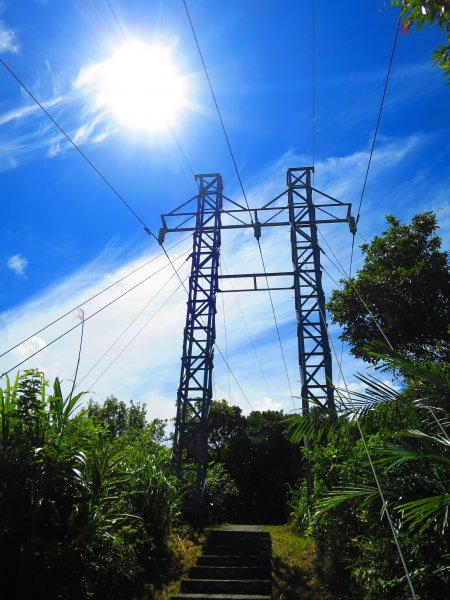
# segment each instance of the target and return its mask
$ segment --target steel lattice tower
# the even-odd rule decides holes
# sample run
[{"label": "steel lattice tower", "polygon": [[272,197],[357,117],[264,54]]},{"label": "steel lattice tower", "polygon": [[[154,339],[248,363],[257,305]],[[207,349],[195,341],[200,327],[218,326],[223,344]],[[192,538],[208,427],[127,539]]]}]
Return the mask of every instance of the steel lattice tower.
[{"label": "steel lattice tower", "polygon": [[[301,385],[302,413],[307,414],[311,402],[327,411],[331,419],[336,417],[332,380],[332,364],[326,324],[325,306],[317,229],[318,224],[348,223],[352,234],[356,231],[355,222],[351,214],[351,204],[341,202],[311,186],[312,167],[300,167],[287,170],[287,189],[261,207],[251,209],[224,196],[222,190],[222,177],[218,174],[196,175],[200,192],[173,211],[162,216],[162,226],[157,240],[163,244],[167,232],[193,231],[193,246],[180,381],[177,398],[177,410],[174,440],[174,460],[181,476],[184,464],[195,463],[196,470],[195,506],[190,508],[197,525],[201,525],[207,468],[207,426],[212,397],[212,377],[215,337],[216,293],[294,289],[297,322],[298,356]],[[258,240],[264,227],[289,227],[293,271],[218,275],[222,230],[252,228]],[[218,286],[230,279],[245,279],[252,282],[251,287],[227,289]],[[271,277],[278,279],[289,277],[289,283],[268,285]],[[320,199],[313,202],[313,190]],[[260,280],[267,283],[267,287],[260,287]],[[177,222],[172,226],[168,226],[168,220]]]}]

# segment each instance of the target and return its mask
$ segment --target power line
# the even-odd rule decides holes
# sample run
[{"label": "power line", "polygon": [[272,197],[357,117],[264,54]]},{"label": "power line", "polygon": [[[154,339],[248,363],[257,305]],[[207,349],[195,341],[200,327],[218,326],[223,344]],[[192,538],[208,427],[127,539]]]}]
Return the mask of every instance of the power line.
[{"label": "power line", "polygon": [[[315,119],[315,71],[316,67],[315,62],[315,0],[312,0],[312,164],[314,169],[315,165],[315,144],[316,140]],[[313,178],[314,176],[314,171],[313,172]]]},{"label": "power line", "polygon": [[291,400],[293,405],[294,411],[295,409],[294,397],[289,376],[286,360],[283,347],[277,318],[276,317],[274,305],[272,295],[269,287],[269,283],[264,260],[260,243],[260,240],[257,240],[260,251],[260,254],[266,281],[266,285],[267,285],[272,312],[276,328],[277,335],[281,353],[285,372],[289,388]]},{"label": "power line", "polygon": [[98,382],[105,374],[118,359],[128,348],[132,343],[142,332],[147,326],[156,316],[164,307],[168,302],[182,286],[182,283],[180,283],[175,290],[171,293],[150,318],[138,331],[125,346],[115,357],[98,377],[90,387],[94,387]]},{"label": "power line", "polygon": [[[370,153],[366,171],[356,219],[356,225],[359,222],[362,204],[367,184],[370,169],[375,146],[384,103],[394,57],[401,22],[399,17],[397,22],[397,26],[396,30],[388,67],[382,96],[380,104]],[[351,274],[353,261],[355,236],[353,233],[349,273]]]},{"label": "power line", "polygon": [[[252,225],[254,228],[254,222],[247,198],[243,183],[231,145],[230,141],[214,91],[208,71],[198,39],[190,14],[186,0],[182,0],[185,10],[192,32],[207,80],[226,142],[242,192]],[[281,337],[275,312],[266,269],[261,246],[259,238],[257,238],[258,247],[265,276],[273,316],[285,371],[292,401],[293,401],[293,393],[281,340]]]},{"label": "power line", "polygon": [[324,236],[320,230],[320,228],[317,228],[318,231],[324,242],[338,264],[340,266],[337,266],[325,252],[322,247],[320,248],[323,253],[329,260],[338,271],[345,279],[349,279],[349,275],[346,273],[342,264]]},{"label": "power line", "polygon": [[169,122],[167,124],[170,130],[172,136],[182,155],[187,166],[191,173],[195,180],[195,173],[187,156],[175,132]]},{"label": "power line", "polygon": [[[272,396],[272,394],[264,371],[252,337],[238,297],[238,294],[234,290],[233,285],[230,280],[230,286],[233,291],[234,296],[240,312],[243,322],[255,356],[260,371],[265,383],[269,396]],[[229,272],[224,260],[221,256],[221,262],[224,264],[225,270],[229,275]]]},{"label": "power line", "polygon": [[[145,311],[153,302],[157,297],[176,275],[173,273],[170,278],[166,281],[137,314],[121,333],[115,339],[103,353],[100,357],[90,369],[83,377],[79,382],[76,387],[79,387],[81,384],[91,373],[103,359],[112,349],[115,345],[125,334],[130,328]],[[177,268],[180,270],[184,263]]]},{"label": "power line", "polygon": [[[41,333],[67,316],[76,310],[81,308],[91,301],[104,293],[113,287],[117,285],[149,264],[153,262],[165,254],[162,252],[144,263],[121,278],[117,280],[100,291],[85,300],[62,315],[58,317],[43,327],[0,354],[0,358],[4,356],[32,338]],[[187,236],[178,242],[172,245],[169,249],[169,251],[187,240],[191,236]]]},{"label": "power line", "polygon": [[[84,319],[84,323],[104,310],[129,293],[147,281],[166,268],[169,265],[165,265],[147,277],[143,280],[139,282],[105,305]],[[14,370],[56,342],[81,325],[81,323],[78,323],[70,328],[36,351],[6,371],[2,373],[1,377],[2,377]],[[182,256],[181,254],[176,260]]]},{"label": "power line", "polygon": [[117,15],[113,7],[110,2],[110,0],[106,0],[106,1],[113,16],[122,34],[127,42],[129,41],[127,34],[120,21],[119,20]]},{"label": "power line", "polygon": [[[360,301],[368,314],[369,315],[380,332],[382,336],[391,349],[393,349],[393,347],[382,328],[378,318],[377,319],[358,290],[357,285],[354,285],[352,289],[354,290]],[[335,268],[341,271],[341,272],[346,280],[349,281],[350,277],[347,276],[343,267],[341,263],[337,257],[333,252],[335,258],[340,266],[340,270],[330,258],[331,257],[327,256],[328,259]],[[323,270],[325,271],[338,287],[341,285],[327,272],[322,265]],[[321,247],[321,251],[326,255],[323,249]],[[324,237],[322,236],[325,242],[327,243]],[[327,244],[331,251],[332,251],[329,245]]]},{"label": "power line", "polygon": [[239,389],[243,395],[248,405],[250,406],[251,410],[253,410],[253,407],[243,389],[237,378],[230,367],[228,362],[217,344],[217,343],[214,344],[231,375],[235,381]]},{"label": "power line", "polygon": [[247,204],[247,208],[249,209],[247,199],[239,171],[231,145],[220,110],[212,85],[206,65],[203,55],[189,11],[186,0],[183,0],[183,3],[187,17],[189,21],[193,35],[198,51],[210,89],[216,109],[226,141],[239,182],[245,200]]},{"label": "power line", "polygon": [[87,163],[129,211],[141,224],[148,235],[156,239],[157,239],[153,232],[149,228],[144,221],[128,203],[124,198],[95,165],[66,132],[62,127],[49,112],[33,94],[30,90],[1,57],[0,58],[0,62],[3,66],[23,89],[45,114],[54,125]]},{"label": "power line", "polygon": [[[223,321],[225,340],[225,349],[227,361],[229,360],[228,347],[228,343],[227,328],[226,321],[225,304],[224,295],[223,293],[221,294],[222,298],[222,303]],[[230,374],[228,370],[228,386],[229,402],[231,406],[231,389]],[[219,265],[220,273],[221,274],[222,274],[222,270],[220,266]]]}]

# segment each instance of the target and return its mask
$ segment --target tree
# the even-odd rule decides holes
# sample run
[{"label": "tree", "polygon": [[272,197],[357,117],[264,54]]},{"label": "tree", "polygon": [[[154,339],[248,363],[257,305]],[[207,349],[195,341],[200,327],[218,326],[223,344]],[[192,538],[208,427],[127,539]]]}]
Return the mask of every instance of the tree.
[{"label": "tree", "polygon": [[450,287],[448,253],[440,250],[441,240],[435,233],[437,226],[435,213],[428,212],[414,216],[410,224],[403,224],[392,216],[387,216],[388,229],[368,243],[360,246],[365,259],[363,268],[357,272],[357,276],[342,281],[343,289],[333,291],[328,306],[333,323],[338,323],[343,327],[342,340],[349,342],[353,356],[375,363],[377,359],[369,353],[367,345],[375,341],[383,341],[383,333],[394,348],[408,356],[419,358],[431,358],[445,355],[445,349],[436,349],[435,344],[449,342],[448,326],[450,319],[449,291]]},{"label": "tree", "polygon": [[286,418],[282,411],[253,411],[245,418],[240,433],[228,442],[223,453],[223,462],[226,470],[231,474],[240,492],[239,506],[239,516],[244,522],[265,523],[282,523],[287,521],[287,508],[289,489],[297,483],[303,473],[301,453],[300,449],[288,439],[285,432],[286,426]]},{"label": "tree", "polygon": [[222,459],[223,453],[226,448],[243,434],[245,423],[245,418],[242,414],[242,410],[236,406],[230,406],[225,399],[212,401],[211,409],[208,421],[208,438],[209,454],[211,458],[220,462]]},{"label": "tree", "polygon": [[[289,488],[297,483],[303,472],[301,452],[297,445],[291,442],[286,435],[286,418],[282,411],[253,411],[247,416],[242,416],[242,410],[236,406],[229,406],[225,400],[214,400],[211,404],[208,422],[208,456],[207,503],[212,503],[208,508],[210,518],[224,517],[227,511],[227,518],[235,518],[241,522],[266,523],[281,523],[287,520]],[[196,422],[192,420],[192,409],[187,409],[186,436],[196,435]],[[234,493],[237,487],[239,497]]]},{"label": "tree", "polygon": [[440,44],[437,49],[433,52],[432,57],[433,63],[443,70],[445,78],[450,76],[450,2],[446,0],[390,0],[393,6],[401,7],[400,17],[403,22],[402,33],[408,33],[410,28],[415,25],[419,31],[426,24],[431,25],[436,24],[446,36],[447,45]]},{"label": "tree", "polygon": [[117,437],[122,435],[129,430],[141,431],[145,429],[146,423],[146,405],[134,404],[132,400],[128,408],[124,401],[119,401],[115,396],[111,395],[105,401],[102,406],[90,399],[88,406],[88,416],[95,418],[104,424],[113,436]]}]

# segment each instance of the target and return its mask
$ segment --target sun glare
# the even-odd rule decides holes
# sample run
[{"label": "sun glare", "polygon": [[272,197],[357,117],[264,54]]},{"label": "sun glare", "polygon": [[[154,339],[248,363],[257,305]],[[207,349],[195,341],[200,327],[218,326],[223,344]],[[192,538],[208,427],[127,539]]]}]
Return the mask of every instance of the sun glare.
[{"label": "sun glare", "polygon": [[122,125],[135,131],[154,132],[164,131],[177,117],[186,100],[185,96],[186,88],[185,80],[178,71],[173,61],[169,48],[155,45],[148,45],[138,41],[133,41],[120,48],[113,57],[92,67],[84,76],[91,81],[85,81],[94,93],[97,106],[107,108]]}]

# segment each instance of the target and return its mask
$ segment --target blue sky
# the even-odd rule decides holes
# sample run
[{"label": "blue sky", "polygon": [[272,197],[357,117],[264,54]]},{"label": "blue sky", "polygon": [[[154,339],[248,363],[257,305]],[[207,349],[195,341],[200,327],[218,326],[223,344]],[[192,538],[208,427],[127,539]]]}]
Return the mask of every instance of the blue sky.
[{"label": "blue sky", "polygon": [[[159,228],[159,216],[195,194],[194,180],[170,132],[131,131],[105,109],[95,104],[94,81],[86,84],[86,73],[99,68],[127,42],[124,38],[170,47],[173,63],[186,85],[184,104],[171,124],[195,172],[221,172],[227,195],[240,201],[240,191],[181,0],[155,2],[110,0],[123,28],[119,28],[105,0],[21,0],[0,2],[0,54],[153,231]],[[0,174],[2,192],[0,322],[2,349],[8,348],[160,251],[125,208],[5,71],[0,68]],[[282,191],[287,167],[312,163],[312,1],[190,1],[190,10],[251,206]],[[398,14],[385,0],[330,2],[316,0],[316,186],[343,200],[358,204]],[[431,28],[399,37],[375,153],[362,211],[357,244],[382,230],[385,213],[407,219],[420,210],[437,210],[446,248],[450,237],[448,196],[450,119],[448,86],[428,59],[441,37]],[[185,299],[180,290],[95,385],[97,377],[178,284],[172,279],[151,306],[139,317],[104,360],[82,383],[101,399],[110,394],[147,403],[151,416],[171,417],[178,379]],[[292,408],[267,298],[264,293],[247,295],[225,297],[226,343],[222,301],[219,297],[218,342],[223,352],[228,346],[229,362],[254,408]],[[79,375],[83,376],[172,274],[166,269],[87,324]],[[45,351],[25,366],[37,366],[68,381],[74,375],[79,329]],[[261,270],[253,237],[240,234],[224,238],[223,258],[230,271]],[[279,293],[275,299],[292,385],[297,386],[295,320],[290,293]],[[0,360],[2,372],[76,323],[75,313]],[[290,269],[288,232],[263,233],[262,243],[269,268]],[[164,263],[160,258],[94,302],[84,306],[86,316]],[[344,225],[322,231],[344,265],[348,265],[351,237]],[[229,396],[227,371],[218,357],[215,372],[217,396]],[[350,382],[355,369],[365,368],[344,354],[344,370]],[[249,408],[241,392],[231,380],[231,400]],[[261,374],[245,329],[250,328],[265,375]],[[324,267],[335,279],[339,275],[324,256]],[[187,253],[189,246],[181,244],[170,254]],[[328,294],[334,285],[325,272],[324,284]],[[331,327],[334,342],[339,330]],[[168,247],[179,240],[167,238]]]}]

